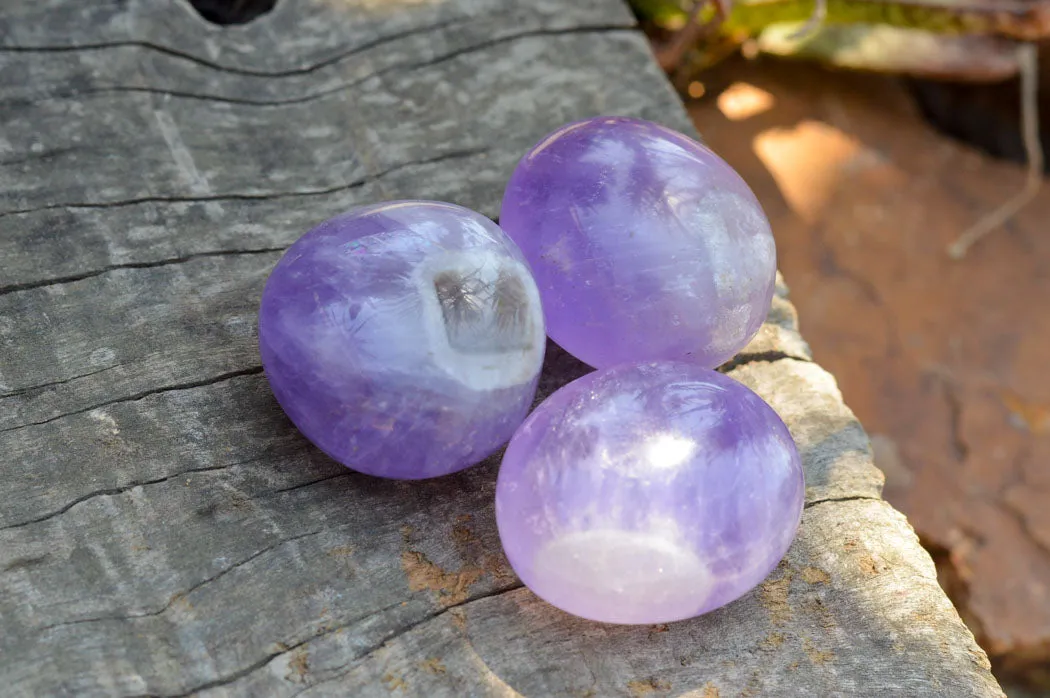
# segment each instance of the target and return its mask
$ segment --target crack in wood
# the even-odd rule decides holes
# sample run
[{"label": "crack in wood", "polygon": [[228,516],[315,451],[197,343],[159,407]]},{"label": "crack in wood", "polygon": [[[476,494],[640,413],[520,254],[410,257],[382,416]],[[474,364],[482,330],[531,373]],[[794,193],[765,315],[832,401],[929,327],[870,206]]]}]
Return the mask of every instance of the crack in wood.
[{"label": "crack in wood", "polygon": [[469,148],[447,152],[428,159],[399,164],[372,175],[339,185],[320,189],[285,192],[268,192],[248,194],[225,194],[209,196],[145,197],[105,202],[70,202],[54,204],[28,209],[17,209],[0,212],[0,218],[17,215],[25,215],[54,209],[101,209],[123,207],[142,204],[200,203],[230,201],[250,201],[319,196],[350,190],[364,186],[383,177],[408,168],[436,164],[446,161],[486,154],[490,150],[486,148]]},{"label": "crack in wood", "polygon": [[66,53],[90,51],[101,51],[123,48],[137,48],[156,52],[175,58],[187,61],[199,66],[230,74],[271,79],[301,76],[313,73],[385,44],[393,44],[416,35],[423,35],[475,21],[477,17],[451,19],[431,25],[416,27],[375,39],[313,64],[282,71],[263,71],[224,65],[188,52],[147,41],[133,40],[64,46],[0,46],[0,53]]},{"label": "crack in wood", "polygon": [[406,73],[431,67],[467,55],[480,52],[492,47],[526,38],[589,34],[627,33],[632,34],[637,33],[637,27],[634,23],[629,25],[615,24],[602,24],[560,29],[547,29],[541,28],[495,38],[455,50],[437,57],[412,64],[393,66],[379,73],[401,68]]},{"label": "crack in wood", "polygon": [[152,389],[129,396],[117,398],[38,421],[22,424],[17,426],[0,429],[0,434],[46,424],[67,417],[85,413],[108,406],[120,403],[138,401],[157,394],[207,386],[241,376],[254,375],[263,373],[262,365],[234,371],[227,372],[211,378]]},{"label": "crack in wood", "polygon": [[734,357],[724,364],[718,367],[717,370],[722,373],[729,373],[734,370],[743,366],[755,363],[772,363],[786,359],[798,361],[806,363],[812,363],[811,359],[797,356],[778,350],[773,350],[769,351],[752,353],[742,352]]},{"label": "crack in wood", "polygon": [[355,88],[368,81],[399,71],[410,72],[430,67],[466,55],[482,51],[503,44],[529,38],[589,33],[632,32],[636,30],[633,26],[617,25],[598,25],[566,29],[537,29],[496,38],[451,51],[426,61],[408,64],[395,64],[334,87],[300,97],[272,100],[260,100],[190,92],[150,86],[119,85],[78,91],[72,90],[39,96],[34,100],[63,100],[123,93],[136,94],[148,94],[160,96],[259,107],[281,107],[308,103]]},{"label": "crack in wood", "polygon": [[[383,647],[418,628],[441,618],[452,611],[477,602],[496,597],[524,588],[524,584],[518,583],[486,592],[427,614],[422,618],[394,631],[379,642],[367,648],[349,661],[347,670],[321,681],[305,686],[291,696],[298,695],[307,689],[326,683],[330,683],[343,677],[357,665],[365,661]],[[317,640],[358,624],[401,605],[399,601],[385,608],[349,622],[329,629],[287,647],[280,652],[272,653],[242,669],[191,689],[183,693],[162,695],[158,698],[184,698],[195,693],[228,685],[261,669],[277,658]],[[142,696],[134,698],[146,698]]]},{"label": "crack in wood", "polygon": [[[32,282],[0,286],[0,296],[33,289],[75,282],[95,277],[114,271],[128,269],[144,269],[161,267],[184,263],[201,258],[220,257],[238,255],[249,255],[282,252],[288,248],[284,246],[249,249],[221,250],[201,252],[177,257],[145,262],[133,262],[109,265],[101,268],[77,274]],[[76,378],[76,377],[53,383],[48,383],[6,394],[0,394],[0,398],[34,389],[67,382]]]},{"label": "crack in wood", "polygon": [[[41,391],[48,388],[53,388],[62,385],[67,384],[80,379],[97,375],[124,366],[124,364],[118,364],[93,371],[63,379],[17,389],[6,393],[0,393],[0,399],[22,396],[34,392]],[[3,295],[2,289],[0,289],[0,295]]]},{"label": "crack in wood", "polygon": [[811,501],[804,502],[804,509],[809,509],[815,506],[822,504],[837,502],[864,501],[872,501],[881,502],[885,501],[880,496],[864,495],[853,495],[841,497],[828,497]]},{"label": "crack in wood", "polygon": [[[226,373],[214,378],[153,389],[127,397],[118,398],[40,420],[2,429],[0,434],[29,427],[43,425],[66,417],[73,416],[114,404],[140,400],[155,394],[202,387],[243,375],[254,375],[262,372],[261,365],[245,369]],[[725,373],[753,363],[772,363],[783,360],[791,360],[807,363],[813,363],[809,359],[797,357],[780,351],[771,351],[751,354],[741,354],[720,367],[719,371]],[[217,256],[248,253],[232,251],[227,253],[208,253],[164,262],[123,265],[114,268],[147,268],[185,262],[196,257]],[[63,384],[117,367],[109,368],[75,377],[20,390],[0,396],[0,398],[16,397],[32,390]],[[89,278],[106,272],[100,271],[82,278]],[[260,250],[259,252],[281,251],[282,247],[274,250]]]},{"label": "crack in wood", "polygon": [[157,87],[121,85],[91,89],[80,91],[57,92],[41,96],[40,100],[54,100],[77,99],[123,93],[134,94],[148,94],[156,96],[249,106],[266,107],[279,107],[309,103],[339,93],[347,92],[361,83],[384,74],[386,70],[373,73],[354,81],[340,84],[334,87],[299,97],[285,99],[265,100],[231,97],[221,95],[196,93]]},{"label": "crack in wood", "polygon": [[44,522],[61,515],[79,505],[98,497],[119,495],[135,488],[163,483],[172,479],[187,475],[222,470],[259,461],[260,457],[221,465],[199,467],[180,471],[157,479],[135,481],[116,487],[93,491],[77,498],[59,508],[34,518],[7,525],[0,526],[0,532],[27,527],[31,525]]},{"label": "crack in wood", "polygon": [[348,477],[352,475],[356,472],[347,468],[344,472],[340,472],[333,474],[314,480],[275,490],[269,492],[264,496],[272,496],[311,487],[318,484],[332,480]]},{"label": "crack in wood", "polygon": [[448,606],[400,629],[390,636],[366,649],[363,653],[352,659],[347,670],[339,673],[322,681],[316,682],[292,694],[292,698],[302,693],[308,688],[336,681],[343,677],[356,666],[367,660],[378,651],[392,642],[418,628],[442,617],[452,611],[477,602],[501,596],[525,588],[521,581],[506,587],[496,589]]},{"label": "crack in wood", "polygon": [[375,616],[384,614],[394,608],[401,606],[403,602],[399,601],[354,619],[338,626],[325,629],[290,645],[282,643],[284,649],[269,653],[246,667],[213,680],[199,685],[185,692],[177,694],[160,694],[154,693],[135,695],[128,698],[185,698],[195,693],[227,685],[247,676],[264,667],[277,658],[292,652],[315,640],[341,631],[367,621]]},{"label": "crack in wood", "polygon": [[322,533],[325,529],[319,529],[285,539],[271,545],[195,584],[185,591],[175,593],[165,605],[156,610],[122,615],[104,616],[76,619],[48,625],[39,629],[41,634],[60,627],[89,623],[112,621],[124,622],[161,615],[167,611],[177,602],[187,597],[204,586],[218,579],[264,555],[289,543]]},{"label": "crack in wood", "polygon": [[[146,41],[124,41],[63,47],[39,47],[0,46],[0,53],[56,53],[101,50],[120,48],[138,48],[155,51],[173,57],[189,61],[203,67],[230,74],[271,79],[303,76],[340,63],[362,53],[389,43],[394,43],[418,34],[425,34],[476,21],[479,17],[469,17],[450,20],[425,27],[416,28],[368,42],[348,51],[310,65],[284,71],[260,71],[223,65],[186,52]],[[529,37],[628,31],[637,31],[638,24],[632,23],[603,23],[561,28],[542,28],[495,38],[439,56],[431,60],[413,64],[391,66],[352,83],[356,85],[368,79],[402,67],[409,71],[436,64],[470,53],[483,50],[499,44]]]}]

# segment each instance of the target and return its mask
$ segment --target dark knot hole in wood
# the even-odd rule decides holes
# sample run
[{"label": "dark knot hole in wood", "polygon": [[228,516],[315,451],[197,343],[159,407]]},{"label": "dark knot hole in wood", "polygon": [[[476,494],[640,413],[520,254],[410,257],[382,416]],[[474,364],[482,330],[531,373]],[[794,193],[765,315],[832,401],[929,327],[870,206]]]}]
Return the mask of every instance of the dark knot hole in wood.
[{"label": "dark knot hole in wood", "polygon": [[206,20],[214,24],[223,25],[230,25],[245,24],[273,10],[278,0],[188,0],[194,9]]}]

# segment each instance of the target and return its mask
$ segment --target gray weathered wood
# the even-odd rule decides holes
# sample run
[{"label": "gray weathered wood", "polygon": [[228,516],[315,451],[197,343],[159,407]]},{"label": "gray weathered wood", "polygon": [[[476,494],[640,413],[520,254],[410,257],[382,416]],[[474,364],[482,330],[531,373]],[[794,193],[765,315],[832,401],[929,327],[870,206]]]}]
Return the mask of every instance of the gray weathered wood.
[{"label": "gray weathered wood", "polygon": [[[460,475],[416,484],[380,481],[346,471],[305,443],[277,408],[261,375],[254,337],[255,310],[266,275],[284,248],[311,225],[356,203],[407,197],[451,200],[496,216],[503,183],[521,152],[541,135],[569,119],[602,113],[631,114],[689,131],[685,115],[619,0],[281,0],[273,13],[242,27],[210,27],[184,3],[167,0],[15,0],[0,13],[0,488],[0,689],[3,695],[509,695],[546,696],[911,695],[998,696],[983,654],[938,587],[932,564],[903,518],[879,499],[881,476],[872,464],[867,439],[828,374],[812,363],[783,288],[760,335],[726,370],[761,393],[785,417],[805,457],[808,485],[804,526],[785,562],[760,588],[735,604],[695,621],[645,628],[599,626],[553,610],[522,589],[500,553],[491,506],[497,459]],[[556,348],[550,352],[541,395],[581,373],[584,368]]]}]

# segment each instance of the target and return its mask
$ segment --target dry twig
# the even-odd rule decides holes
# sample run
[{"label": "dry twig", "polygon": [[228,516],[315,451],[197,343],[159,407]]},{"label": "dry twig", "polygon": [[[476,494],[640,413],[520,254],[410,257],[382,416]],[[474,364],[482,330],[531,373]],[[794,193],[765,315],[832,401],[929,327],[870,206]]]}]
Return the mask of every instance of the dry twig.
[{"label": "dry twig", "polygon": [[1036,44],[1024,43],[1018,46],[1018,61],[1020,69],[1021,89],[1022,135],[1028,166],[1025,186],[1020,192],[998,208],[980,219],[948,246],[948,253],[951,258],[958,260],[963,258],[971,246],[1006,222],[1032,200],[1041,189],[1044,158],[1039,129],[1037,94],[1039,77]]}]

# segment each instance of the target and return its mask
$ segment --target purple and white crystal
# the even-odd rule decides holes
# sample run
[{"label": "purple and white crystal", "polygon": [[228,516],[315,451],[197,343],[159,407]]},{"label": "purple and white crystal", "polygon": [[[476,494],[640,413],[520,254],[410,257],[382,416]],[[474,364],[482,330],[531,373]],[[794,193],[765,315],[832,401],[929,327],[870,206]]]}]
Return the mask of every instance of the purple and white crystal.
[{"label": "purple and white crystal", "polygon": [[681,134],[649,122],[619,117],[601,117],[567,125],[544,138],[522,158],[509,182],[503,200],[500,224],[528,258],[543,299],[549,335],[569,352],[594,367],[605,367],[623,362],[662,359],[691,361],[712,368],[731,358],[756,333],[768,312],[774,288],[776,256],[770,225],[753,193],[738,174],[708,148]]},{"label": "purple and white crystal", "polygon": [[496,515],[502,543],[511,564],[524,583],[546,601],[573,614],[597,621],[633,624],[668,622],[704,614],[741,596],[765,578],[787,551],[799,524],[804,500],[804,480],[799,454],[783,421],[760,397],[733,379],[693,364],[676,361],[621,365],[586,375],[555,392],[523,422],[506,451],[497,482]]},{"label": "purple and white crystal", "polygon": [[454,204],[406,200],[359,208],[320,224],[292,245],[275,267],[264,289],[259,318],[259,345],[265,371],[278,402],[303,434],[334,459],[356,470],[378,476],[411,479],[444,475],[475,464],[505,443],[530,410],[545,349],[544,325],[537,289],[521,252],[492,221]]}]

